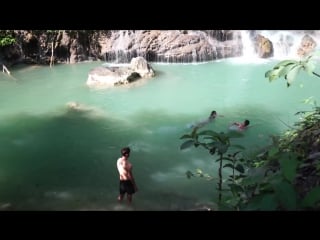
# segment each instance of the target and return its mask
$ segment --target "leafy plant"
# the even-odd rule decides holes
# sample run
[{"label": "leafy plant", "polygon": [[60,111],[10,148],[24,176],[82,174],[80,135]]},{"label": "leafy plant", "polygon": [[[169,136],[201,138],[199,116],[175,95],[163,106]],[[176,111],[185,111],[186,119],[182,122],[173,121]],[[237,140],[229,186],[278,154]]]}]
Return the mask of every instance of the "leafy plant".
[{"label": "leafy plant", "polygon": [[312,55],[310,55],[303,60],[298,61],[296,60],[284,60],[280,62],[273,67],[273,69],[269,70],[265,73],[265,77],[269,79],[270,83],[271,82],[278,78],[284,77],[287,83],[287,87],[291,86],[291,85],[300,71],[303,70],[307,72],[308,74],[312,75],[312,74],[318,77],[320,77],[318,73],[314,72],[315,67],[314,60],[316,54]]},{"label": "leafy plant", "polygon": [[[222,185],[223,180],[222,171],[223,167],[232,167],[233,171],[232,179],[235,180],[234,168],[239,171],[243,169],[243,167],[239,165],[235,165],[235,160],[229,157],[225,156],[227,152],[232,145],[231,144],[230,139],[236,137],[240,137],[244,136],[240,133],[234,132],[227,133],[222,132],[218,133],[214,131],[210,130],[205,130],[197,134],[197,128],[190,134],[183,135],[180,139],[189,139],[181,144],[180,149],[182,150],[191,147],[191,146],[198,147],[200,146],[208,150],[209,154],[213,156],[218,155],[218,158],[214,161],[219,162],[218,175],[218,184],[217,182],[219,194],[218,199],[219,203],[221,203],[222,197],[222,190],[223,192]],[[195,174],[190,171],[186,172],[188,178],[196,176],[204,177],[208,179],[214,179],[208,174],[204,174],[199,168]],[[223,160],[232,162],[231,164],[227,164],[223,166]],[[233,145],[233,147],[244,148],[241,146],[237,145]],[[233,155],[234,157],[237,153]]]},{"label": "leafy plant", "polygon": [[14,36],[13,31],[9,30],[0,30],[0,47],[3,47],[11,45],[17,42],[16,41],[16,40]]}]

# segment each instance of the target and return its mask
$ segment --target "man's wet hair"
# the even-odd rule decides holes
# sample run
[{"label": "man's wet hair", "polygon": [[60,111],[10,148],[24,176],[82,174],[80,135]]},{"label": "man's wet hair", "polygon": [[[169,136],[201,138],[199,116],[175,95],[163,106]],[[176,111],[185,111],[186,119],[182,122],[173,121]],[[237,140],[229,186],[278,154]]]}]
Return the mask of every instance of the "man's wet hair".
[{"label": "man's wet hair", "polygon": [[121,149],[121,152],[122,156],[129,155],[130,153],[130,148],[129,147],[125,147]]},{"label": "man's wet hair", "polygon": [[248,126],[250,123],[250,121],[246,119],[244,122],[245,126]]},{"label": "man's wet hair", "polygon": [[213,110],[210,115],[211,118],[212,116],[217,114],[216,111]]}]

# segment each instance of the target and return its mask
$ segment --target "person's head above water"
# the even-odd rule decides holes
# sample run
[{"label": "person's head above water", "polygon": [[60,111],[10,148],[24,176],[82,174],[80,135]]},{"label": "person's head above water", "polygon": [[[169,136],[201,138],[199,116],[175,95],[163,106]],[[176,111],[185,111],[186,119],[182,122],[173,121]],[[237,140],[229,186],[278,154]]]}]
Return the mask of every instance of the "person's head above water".
[{"label": "person's head above water", "polygon": [[244,125],[245,127],[249,125],[250,123],[250,121],[246,119],[244,122]]},{"label": "person's head above water", "polygon": [[213,110],[210,115],[209,117],[210,119],[215,118],[217,114],[216,111]]}]

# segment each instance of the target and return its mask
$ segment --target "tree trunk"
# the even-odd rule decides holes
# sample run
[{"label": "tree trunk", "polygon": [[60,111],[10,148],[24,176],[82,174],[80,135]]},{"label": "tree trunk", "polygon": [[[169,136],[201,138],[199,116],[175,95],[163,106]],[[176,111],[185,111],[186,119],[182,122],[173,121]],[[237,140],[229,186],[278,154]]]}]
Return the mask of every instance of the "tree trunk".
[{"label": "tree trunk", "polygon": [[52,41],[52,52],[50,60],[50,68],[53,64],[53,60],[54,52],[54,44]]},{"label": "tree trunk", "polygon": [[222,155],[220,155],[220,159],[219,174],[219,181],[218,185],[219,195],[219,204],[221,203],[222,195]]}]

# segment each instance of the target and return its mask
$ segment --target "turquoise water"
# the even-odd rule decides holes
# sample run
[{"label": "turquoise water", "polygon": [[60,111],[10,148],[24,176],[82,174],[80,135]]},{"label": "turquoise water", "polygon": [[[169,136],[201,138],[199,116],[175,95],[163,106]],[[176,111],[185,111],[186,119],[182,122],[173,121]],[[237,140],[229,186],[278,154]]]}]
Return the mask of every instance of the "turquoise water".
[{"label": "turquoise water", "polygon": [[[250,120],[251,126],[245,133],[245,137],[234,141],[246,147],[246,152],[249,153],[270,143],[270,135],[282,132],[297,119],[295,112],[311,108],[301,101],[311,96],[317,99],[320,80],[302,73],[291,87],[287,88],[283,78],[270,84],[263,74],[274,65],[273,61],[244,62],[240,59],[229,59],[223,61],[195,64],[152,64],[157,76],[147,81],[110,89],[89,89],[85,83],[89,72],[93,67],[100,66],[103,62],[56,65],[52,68],[45,66],[21,66],[11,69],[12,77],[0,73],[0,210],[184,210],[197,209],[205,206],[214,207],[217,197],[215,182],[202,179],[186,179],[185,171],[199,168],[215,177],[218,169],[211,156],[204,149],[192,148],[182,151],[179,148],[182,142],[179,137],[190,132],[189,125],[207,118],[213,109],[224,117],[218,117],[204,128],[219,131],[227,131],[230,123],[236,121]],[[120,149],[125,146],[132,148],[131,160],[139,192],[134,195],[132,206],[117,203],[119,181],[115,163],[120,154]],[[84,111],[69,110],[66,104],[71,101],[77,101],[84,107]]]}]

